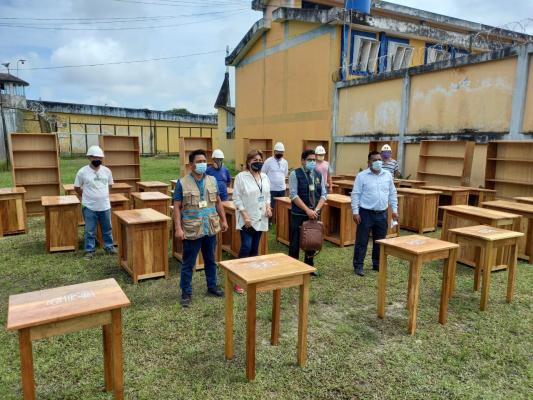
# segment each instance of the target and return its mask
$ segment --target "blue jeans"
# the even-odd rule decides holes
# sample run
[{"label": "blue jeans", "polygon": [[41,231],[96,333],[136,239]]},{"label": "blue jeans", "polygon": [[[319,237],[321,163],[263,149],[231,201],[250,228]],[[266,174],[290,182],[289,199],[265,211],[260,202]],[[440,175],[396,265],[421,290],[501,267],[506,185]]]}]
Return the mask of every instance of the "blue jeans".
[{"label": "blue jeans", "polygon": [[249,230],[245,230],[245,227],[240,231],[241,245],[238,257],[243,258],[257,256],[259,252],[259,247],[261,238],[263,231],[257,231],[252,228]]},{"label": "blue jeans", "polygon": [[93,211],[86,207],[82,207],[85,224],[85,233],[84,237],[85,241],[85,252],[94,252],[96,248],[96,232],[97,224],[99,223],[101,228],[103,241],[104,241],[104,249],[110,249],[114,247],[112,232],[111,213],[111,209],[103,211]]},{"label": "blue jeans", "polygon": [[208,288],[215,288],[217,285],[217,266],[215,258],[215,251],[217,240],[216,235],[210,236],[207,235],[195,240],[183,240],[183,259],[181,268],[180,283],[180,287],[183,294],[192,295],[192,279],[193,269],[200,251],[201,250],[204,261],[205,275]]},{"label": "blue jeans", "polygon": [[353,266],[355,270],[363,270],[364,260],[366,256],[370,230],[372,232],[373,245],[372,254],[372,264],[375,269],[379,268],[379,260],[380,252],[379,245],[375,243],[376,240],[385,239],[387,232],[387,210],[380,212],[375,212],[360,208],[359,213],[361,219],[361,223],[357,227],[356,239],[354,251]]}]

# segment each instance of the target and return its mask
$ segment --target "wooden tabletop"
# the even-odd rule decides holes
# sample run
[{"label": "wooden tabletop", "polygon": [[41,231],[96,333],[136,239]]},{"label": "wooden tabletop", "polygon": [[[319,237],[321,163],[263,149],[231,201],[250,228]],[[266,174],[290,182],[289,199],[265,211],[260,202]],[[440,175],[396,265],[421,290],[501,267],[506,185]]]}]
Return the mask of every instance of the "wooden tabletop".
[{"label": "wooden tabletop", "polygon": [[132,195],[130,196],[137,198],[141,200],[167,200],[171,199],[171,197],[160,192],[134,192],[130,194]]},{"label": "wooden tabletop", "polygon": [[3,188],[0,188],[0,195],[4,195],[21,194],[26,193],[26,189],[23,187],[7,187]]},{"label": "wooden tabletop", "polygon": [[388,246],[403,250],[413,254],[422,254],[451,249],[460,247],[458,246],[460,245],[420,235],[411,235],[407,236],[404,236],[381,240],[377,240],[376,242]]},{"label": "wooden tabletop", "polygon": [[172,183],[177,184],[178,179],[173,179],[169,181]]},{"label": "wooden tabletop", "polygon": [[467,189],[472,192],[482,192],[491,193],[495,193],[498,191],[491,189],[481,188],[477,187],[459,186],[454,186],[454,187]]},{"label": "wooden tabletop", "polygon": [[327,196],[327,200],[326,203],[351,203],[351,197],[349,196],[338,194],[331,193],[330,195],[328,192]]},{"label": "wooden tabletop", "polygon": [[168,221],[172,220],[168,216],[150,208],[144,208],[146,209],[123,210],[119,211],[115,211],[114,214],[121,220],[128,224],[139,224],[157,222]]},{"label": "wooden tabletop", "polygon": [[292,202],[290,198],[288,197],[277,197],[276,200],[277,201],[285,203],[289,203],[290,204]]},{"label": "wooden tabletop", "polygon": [[248,284],[262,282],[287,278],[293,276],[305,274],[309,274],[316,271],[316,269],[293,258],[281,253],[267,255],[219,262],[220,266],[226,270],[233,273]]},{"label": "wooden tabletop", "polygon": [[130,185],[126,183],[115,183],[112,185],[112,189],[131,189],[133,188],[132,185]]},{"label": "wooden tabletop", "polygon": [[116,194],[111,194],[109,195],[110,203],[114,203],[123,202],[129,201],[129,199],[122,194],[118,193],[114,193]]},{"label": "wooden tabletop", "polygon": [[15,330],[73,318],[128,306],[130,302],[116,281],[112,279],[96,281],[15,295],[9,297],[7,325],[7,330]]},{"label": "wooden tabletop", "polygon": [[403,183],[413,184],[417,184],[419,185],[427,183],[427,181],[418,180],[404,179],[394,179],[394,182]]},{"label": "wooden tabletop", "polygon": [[533,197],[514,197],[515,200],[524,203],[529,203],[533,204]]},{"label": "wooden tabletop", "polygon": [[496,200],[492,201],[482,202],[482,206],[495,207],[501,209],[508,210],[529,218],[533,218],[533,204],[519,203],[511,201],[501,200]]},{"label": "wooden tabletop", "polygon": [[445,192],[443,191],[454,192],[465,192],[469,191],[469,188],[460,187],[454,186],[434,185],[428,185],[421,187],[421,189],[430,190],[435,190]]},{"label": "wooden tabletop", "polygon": [[403,188],[401,187],[396,189],[397,193],[406,194],[427,195],[440,194],[441,192],[439,191],[422,189],[410,188]]},{"label": "wooden tabletop", "polygon": [[459,212],[465,214],[494,220],[514,218],[520,218],[520,215],[483,208],[466,205],[452,205],[450,206],[441,206],[438,208],[445,210],[455,212]]},{"label": "wooden tabletop", "polygon": [[490,226],[482,225],[473,226],[467,227],[450,229],[449,232],[451,232],[465,236],[476,238],[480,238],[489,241],[503,240],[512,238],[516,238],[524,236],[524,234],[520,232],[512,231]]},{"label": "wooden tabletop", "polygon": [[141,186],[150,187],[167,187],[171,185],[158,181],[143,181],[141,182],[137,182],[137,185]]},{"label": "wooden tabletop", "polygon": [[74,191],[75,189],[75,188],[74,184],[66,184],[62,185],[62,186],[65,192],[66,191]]},{"label": "wooden tabletop", "polygon": [[42,196],[41,198],[41,202],[43,207],[51,206],[68,205],[77,204],[81,203],[77,196],[73,195],[68,195],[64,196]]},{"label": "wooden tabletop", "polygon": [[353,186],[354,184],[354,180],[337,180],[333,182],[339,186]]}]

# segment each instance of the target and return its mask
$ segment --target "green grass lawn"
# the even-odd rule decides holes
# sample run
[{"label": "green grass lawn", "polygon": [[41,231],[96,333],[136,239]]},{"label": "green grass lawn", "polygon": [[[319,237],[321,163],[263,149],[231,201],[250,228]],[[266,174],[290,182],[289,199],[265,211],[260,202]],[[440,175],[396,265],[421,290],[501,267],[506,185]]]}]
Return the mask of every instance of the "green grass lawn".
[{"label": "green grass lawn", "polygon": [[[29,234],[0,238],[0,324],[6,325],[8,295],[106,278],[115,278],[133,303],[123,314],[125,397],[129,399],[502,399],[530,399],[533,392],[533,266],[519,263],[513,304],[505,304],[506,273],[492,274],[488,311],[479,312],[479,294],[472,291],[473,270],[459,264],[456,291],[450,302],[448,324],[442,327],[437,321],[441,281],[441,265],[438,261],[425,266],[422,275],[417,331],[413,337],[407,335],[406,291],[407,287],[407,265],[390,257],[386,319],[376,318],[377,274],[369,271],[364,278],[355,277],[351,265],[353,247],[339,248],[327,244],[316,261],[322,276],[312,279],[309,314],[309,360],[303,369],[296,365],[298,289],[282,290],[281,339],[278,348],[269,345],[271,294],[258,294],[257,317],[257,379],[249,384],[245,379],[245,296],[235,296],[235,360],[224,361],[224,301],[205,296],[205,281],[203,272],[195,273],[193,305],[184,311],[179,305],[179,265],[173,258],[170,263],[171,279],[152,279],[133,285],[130,276],[118,267],[116,258],[101,254],[89,263],[82,259],[82,251],[50,255],[45,253],[43,218],[31,218]],[[101,330],[91,329],[80,332],[34,342],[34,363],[38,399],[113,399],[103,391],[103,367]],[[21,399],[18,342],[16,334],[0,330],[0,399]],[[177,158],[142,158],[142,179],[167,181],[177,176]],[[76,171],[85,160],[61,160],[63,183],[71,183]],[[269,245],[271,252],[286,252],[288,248],[276,242],[271,233]],[[11,185],[10,173],[0,173],[0,186]]]}]

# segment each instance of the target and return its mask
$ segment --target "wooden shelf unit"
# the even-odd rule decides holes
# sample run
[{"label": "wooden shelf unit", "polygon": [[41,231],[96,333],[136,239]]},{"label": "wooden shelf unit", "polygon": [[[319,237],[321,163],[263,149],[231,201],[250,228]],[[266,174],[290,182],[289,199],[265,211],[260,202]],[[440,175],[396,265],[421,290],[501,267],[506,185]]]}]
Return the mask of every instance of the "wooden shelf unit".
[{"label": "wooden shelf unit", "polygon": [[420,143],[418,168],[417,171],[417,179],[427,181],[429,185],[464,186],[470,186],[470,180],[472,167],[475,142],[471,141],[422,140]]},{"label": "wooden shelf unit", "polygon": [[485,187],[497,191],[499,197],[506,198],[521,197],[528,197],[533,196],[533,140],[529,141],[497,141],[489,142],[487,150],[485,177]]},{"label": "wooden shelf unit", "polygon": [[133,186],[141,179],[140,164],[140,148],[139,137],[133,136],[125,136],[103,135],[99,137],[99,146],[103,149],[105,156],[105,165],[111,169],[113,176],[114,183],[127,183]]},{"label": "wooden shelf unit", "polygon": [[397,161],[398,153],[398,144],[399,142],[395,140],[391,141],[370,141],[369,144],[369,152],[376,151],[381,152],[381,148],[386,144],[390,145],[390,146],[392,150],[392,158]]},{"label": "wooden shelf unit", "polygon": [[247,154],[250,150],[255,149],[260,150],[263,154],[263,161],[272,156],[273,154],[273,139],[252,139],[244,138],[243,141],[243,164],[246,160]]},{"label": "wooden shelf unit", "polygon": [[207,154],[207,161],[208,165],[212,163],[212,157],[213,147],[212,138],[190,137],[181,137],[179,143],[179,159],[180,175],[184,177],[189,170],[188,166],[189,164],[189,154],[194,151],[200,149],[204,150]]},{"label": "wooden shelf unit", "polygon": [[324,147],[326,151],[325,160],[329,161],[330,150],[329,141],[327,140],[321,140],[315,139],[317,140],[303,140],[302,143],[302,152],[308,149],[310,149],[315,150],[317,146],[322,146]]},{"label": "wooden shelf unit", "polygon": [[35,133],[13,133],[9,135],[9,146],[11,155],[13,182],[16,187],[24,187],[26,191],[25,201],[28,215],[41,215],[45,212],[41,204],[41,196],[59,196],[61,192],[58,145],[57,134]]}]

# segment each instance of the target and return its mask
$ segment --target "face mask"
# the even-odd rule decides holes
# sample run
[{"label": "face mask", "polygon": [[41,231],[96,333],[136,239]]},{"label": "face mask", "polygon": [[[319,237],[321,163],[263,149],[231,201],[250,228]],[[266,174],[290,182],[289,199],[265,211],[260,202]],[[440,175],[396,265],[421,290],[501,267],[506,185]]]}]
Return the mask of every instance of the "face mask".
[{"label": "face mask", "polygon": [[311,171],[313,171],[316,167],[316,161],[314,160],[307,160],[306,163],[306,168]]},{"label": "face mask", "polygon": [[325,156],[323,155],[319,155],[316,157],[318,161],[323,161],[325,158]]},{"label": "face mask", "polygon": [[391,157],[391,152],[386,151],[381,153],[382,157],[387,158],[387,159]]},{"label": "face mask", "polygon": [[380,160],[377,160],[372,162],[372,169],[376,171],[381,171],[383,164],[384,163]]},{"label": "face mask", "polygon": [[223,166],[223,161],[221,160],[215,160],[215,165],[219,168],[221,168],[222,164]]},{"label": "face mask", "polygon": [[283,154],[275,154],[275,158],[279,160],[280,159],[283,157]]},{"label": "face mask", "polygon": [[207,163],[203,162],[201,162],[195,164],[195,172],[198,174],[203,174],[206,172],[207,168]]},{"label": "face mask", "polygon": [[102,160],[92,160],[91,163],[93,166],[97,168],[98,167],[102,164]]},{"label": "face mask", "polygon": [[251,169],[256,172],[261,170],[263,166],[263,162],[259,161],[258,161],[251,163]]}]

